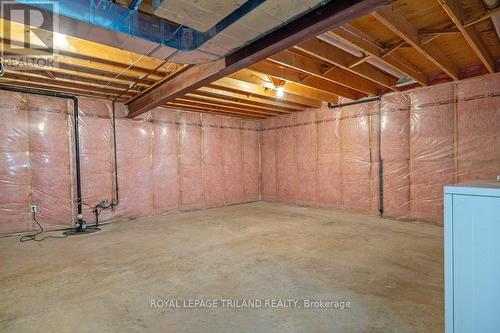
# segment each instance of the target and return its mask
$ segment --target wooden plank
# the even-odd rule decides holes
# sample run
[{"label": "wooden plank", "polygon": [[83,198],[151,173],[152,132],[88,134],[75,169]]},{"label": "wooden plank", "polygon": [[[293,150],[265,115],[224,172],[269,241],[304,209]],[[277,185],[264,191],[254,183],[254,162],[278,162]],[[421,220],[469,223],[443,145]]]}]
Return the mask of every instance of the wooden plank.
[{"label": "wooden plank", "polygon": [[[281,65],[289,67],[302,72],[322,78],[341,85],[347,88],[351,89],[371,95],[377,95],[378,90],[378,86],[374,83],[351,72],[332,66],[321,61],[292,52],[288,51],[283,51],[268,58],[268,60]],[[352,99],[357,99],[342,95],[342,93],[331,90],[332,92]]]},{"label": "wooden plank", "polygon": [[448,75],[455,80],[459,80],[459,73],[457,68],[445,54],[438,48],[435,45],[431,44],[422,45],[420,41],[417,29],[401,15],[395,14],[393,6],[387,6],[372,13],[373,16],[402,39],[404,40],[433,63],[441,69]]},{"label": "wooden plank", "polygon": [[192,110],[193,111],[203,111],[212,113],[215,112],[222,114],[229,115],[241,115],[250,116],[256,118],[264,118],[267,116],[260,114],[254,114],[250,112],[244,112],[229,110],[224,110],[223,108],[215,107],[200,106],[194,105],[191,103],[178,101],[176,100],[171,102],[167,103],[167,105],[187,108]]},{"label": "wooden plank", "polygon": [[[7,71],[1,78],[2,80],[6,80],[26,82],[30,82],[34,84],[38,84],[42,85],[46,87],[50,87],[54,90],[58,90],[62,88],[70,88],[74,90],[81,91],[92,91],[96,90],[100,93],[105,94],[109,96],[115,96],[119,95],[122,91],[121,89],[117,89],[113,87],[101,87],[97,88],[94,86],[86,84],[69,83],[63,80],[58,80],[45,78],[40,76],[24,72],[15,72]],[[129,97],[134,95],[131,93],[127,93],[124,97]]]},{"label": "wooden plank", "polygon": [[[280,81],[284,81],[282,88],[285,95],[290,94],[311,99],[314,100],[334,103],[338,100],[338,96],[329,92],[309,87],[302,84],[284,80],[277,78]],[[270,75],[246,69],[243,69],[229,76],[230,77],[239,80],[263,86],[270,89],[276,89],[274,83],[270,81]],[[271,76],[271,79],[276,79],[276,77]]]},{"label": "wooden plank", "polygon": [[464,27],[469,27],[476,24],[480,22],[491,18],[495,16],[500,15],[500,6],[499,6],[494,9],[485,11],[483,14],[473,19],[467,20],[467,22],[464,22]]},{"label": "wooden plank", "polygon": [[268,62],[260,62],[249,67],[249,69],[260,73],[264,73],[280,79],[297,83],[323,91],[330,92],[337,95],[351,99],[358,99],[366,95],[354,90],[327,80],[322,78],[299,72],[293,69]]},{"label": "wooden plank", "polygon": [[195,95],[200,97],[213,98],[218,100],[229,101],[240,104],[245,105],[256,106],[267,109],[272,110],[279,110],[284,113],[291,113],[291,112],[303,110],[304,108],[292,104],[288,104],[281,102],[276,102],[263,99],[253,96],[248,95],[243,93],[238,93],[228,92],[209,85],[210,86],[203,87],[195,91],[190,93],[189,95]]},{"label": "wooden plank", "polygon": [[264,111],[258,111],[246,109],[243,109],[236,107],[203,101],[196,100],[192,98],[186,97],[182,97],[173,101],[176,103],[185,103],[190,105],[209,108],[214,109],[222,110],[230,112],[250,114],[254,115],[273,116],[280,115],[280,112]]},{"label": "wooden plank", "polygon": [[460,3],[456,0],[438,0],[438,2],[461,32],[467,43],[478,57],[483,64],[490,73],[495,73],[495,63],[489,51],[475,28],[471,26],[465,28],[463,24],[464,20],[464,11]]},{"label": "wooden plank", "polygon": [[[105,45],[69,36],[63,35],[66,40],[66,44],[62,44],[57,45],[56,53],[71,57],[75,57],[98,60],[102,62],[114,63],[127,66],[134,64],[134,67],[147,71],[157,67],[162,63],[162,60],[142,55]],[[24,43],[24,34],[25,26],[19,23],[5,20],[0,17],[0,31],[4,31],[3,28],[5,24],[9,24],[10,33],[10,37],[13,42]],[[159,73],[166,72],[166,67],[171,66],[168,72],[171,73],[177,71],[182,65],[167,63],[164,67],[159,69]],[[48,39],[50,33],[37,28],[37,34],[42,36],[45,35]],[[36,42],[31,42],[36,46]]]},{"label": "wooden plank", "polygon": [[382,57],[384,53],[384,50],[373,42],[370,41],[367,36],[361,36],[360,33],[353,28],[348,26],[346,27],[340,27],[335,29],[331,32],[335,37],[348,44],[361,50],[365,53],[379,60],[386,65],[395,69],[405,74],[421,84],[425,86],[428,82],[426,75],[420,71],[413,69],[414,66],[404,59],[393,54]]},{"label": "wooden plank", "polygon": [[[59,54],[53,57],[58,63],[81,68],[87,68],[115,74],[115,76],[120,73],[124,73],[137,79],[143,77],[151,71],[133,67],[128,68],[128,66],[109,62],[101,62],[97,59],[95,60],[69,56]],[[165,76],[157,73],[149,76],[149,78],[155,80],[160,80],[165,78]],[[18,51],[14,50],[10,50],[8,55],[23,55],[22,48]],[[42,56],[52,57],[52,54],[47,52],[40,52]],[[0,48],[3,48],[5,40],[0,40]]]},{"label": "wooden plank", "polygon": [[[202,103],[208,105],[218,106],[222,106],[239,110],[248,111],[253,111],[257,113],[277,115],[288,113],[289,112],[284,112],[280,110],[275,110],[260,108],[254,106],[242,104],[224,100],[217,100],[217,99],[204,96],[198,96],[191,94],[186,94],[182,99]],[[181,100],[180,98],[176,100]]]},{"label": "wooden plank", "polygon": [[258,62],[274,54],[345,23],[357,17],[367,14],[385,4],[388,0],[341,0],[328,2],[282,27],[266,35],[222,59],[208,64],[200,64],[188,68],[172,78],[164,80],[153,89],[144,93],[129,103],[129,117],[135,117],[157,106],[164,104],[199,88]]},{"label": "wooden plank", "polygon": [[397,90],[394,87],[398,80],[378,70],[372,66],[366,63],[363,63],[357,66],[350,68],[350,65],[358,61],[360,59],[353,55],[321,40],[315,38],[295,46],[297,49],[323,60],[352,72],[374,82],[384,86],[392,90]]},{"label": "wooden plank", "polygon": [[278,92],[274,89],[264,87],[264,86],[243,81],[229,77],[225,77],[214,82],[211,85],[218,87],[224,90],[239,92],[243,92],[258,97],[275,101],[284,101],[291,104],[292,103],[304,107],[310,107],[317,108],[321,106],[321,102],[313,99],[285,92],[284,91],[283,96],[279,96]]},{"label": "wooden plank", "polygon": [[302,106],[296,105],[293,103],[286,103],[282,101],[276,101],[262,98],[241,92],[233,92],[221,89],[218,87],[210,84],[195,91],[191,94],[209,94],[216,97],[230,100],[234,100],[240,102],[252,103],[261,107],[273,107],[271,108],[281,107],[282,110],[291,110],[293,111],[302,110],[305,108]]},{"label": "wooden plank", "polygon": [[237,117],[249,119],[262,119],[266,117],[260,116],[256,116],[239,114],[235,113],[229,113],[222,111],[206,109],[207,108],[195,108],[193,107],[174,104],[171,103],[173,102],[170,102],[166,104],[161,106],[161,107],[169,110],[178,111],[185,111],[201,113],[212,114],[220,115],[225,116]]}]

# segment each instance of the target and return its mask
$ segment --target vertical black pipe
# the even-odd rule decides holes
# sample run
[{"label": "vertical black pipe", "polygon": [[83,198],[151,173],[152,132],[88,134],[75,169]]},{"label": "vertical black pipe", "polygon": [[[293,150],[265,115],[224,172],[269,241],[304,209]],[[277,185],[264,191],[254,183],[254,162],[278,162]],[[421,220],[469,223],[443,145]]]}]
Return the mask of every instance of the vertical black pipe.
[{"label": "vertical black pipe", "polygon": [[76,97],[72,97],[73,103],[74,130],[75,138],[75,150],[76,172],[77,198],[77,207],[78,215],[82,214],[82,203],[81,182],[81,177],[80,154],[80,147],[79,140],[80,142],[79,127],[79,111],[78,100]]},{"label": "vertical black pipe", "polygon": [[116,115],[115,104],[115,100],[113,100],[112,105],[112,122],[113,138],[114,158],[114,162],[115,184],[115,196],[116,204],[120,203],[119,202],[119,193],[118,176],[117,155],[117,151],[116,130]]},{"label": "vertical black pipe", "polygon": [[381,104],[381,100],[380,98],[378,105],[379,122],[378,125],[378,146],[379,168],[379,209],[380,217],[383,217],[384,209],[384,194],[383,190],[384,184],[383,171],[382,148],[382,144],[381,140],[382,134],[382,121]]},{"label": "vertical black pipe", "polygon": [[7,86],[2,86],[0,90],[3,90],[17,92],[45,96],[69,99],[73,100],[74,131],[75,137],[75,151],[76,171],[77,193],[77,205],[78,215],[82,214],[82,204],[81,183],[80,160],[80,147],[79,143],[80,139],[79,132],[79,121],[78,98],[75,96],[56,92],[40,90],[36,90],[28,88],[13,87]]}]

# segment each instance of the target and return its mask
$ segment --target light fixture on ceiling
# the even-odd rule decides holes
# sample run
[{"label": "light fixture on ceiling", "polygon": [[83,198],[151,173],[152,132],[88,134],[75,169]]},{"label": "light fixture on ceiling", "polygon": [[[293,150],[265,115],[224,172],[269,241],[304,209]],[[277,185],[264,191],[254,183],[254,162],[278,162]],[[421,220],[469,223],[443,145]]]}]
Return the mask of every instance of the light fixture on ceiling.
[{"label": "light fixture on ceiling", "polygon": [[58,48],[66,48],[69,44],[66,36],[62,34],[56,33],[54,33],[54,46]]},{"label": "light fixture on ceiling", "polygon": [[277,96],[281,98],[282,97],[284,96],[284,90],[283,86],[280,86],[276,87]]}]

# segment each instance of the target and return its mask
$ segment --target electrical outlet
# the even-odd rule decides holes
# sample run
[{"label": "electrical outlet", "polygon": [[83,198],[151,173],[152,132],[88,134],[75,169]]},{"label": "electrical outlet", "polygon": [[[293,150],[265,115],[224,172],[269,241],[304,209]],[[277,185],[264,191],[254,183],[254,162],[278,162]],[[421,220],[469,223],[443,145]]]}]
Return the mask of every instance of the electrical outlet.
[{"label": "electrical outlet", "polygon": [[37,213],[37,204],[32,204],[31,203],[30,208],[31,213]]}]

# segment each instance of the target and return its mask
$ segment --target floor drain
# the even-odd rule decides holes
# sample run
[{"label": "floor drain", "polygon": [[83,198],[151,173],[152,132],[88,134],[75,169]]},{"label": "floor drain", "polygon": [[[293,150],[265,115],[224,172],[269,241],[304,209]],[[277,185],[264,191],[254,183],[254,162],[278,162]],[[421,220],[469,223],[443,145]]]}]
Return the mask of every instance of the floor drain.
[{"label": "floor drain", "polygon": [[87,228],[83,231],[78,231],[75,229],[66,231],[62,234],[69,236],[73,236],[84,235],[94,233],[101,230],[100,228],[92,227],[88,228]]}]

